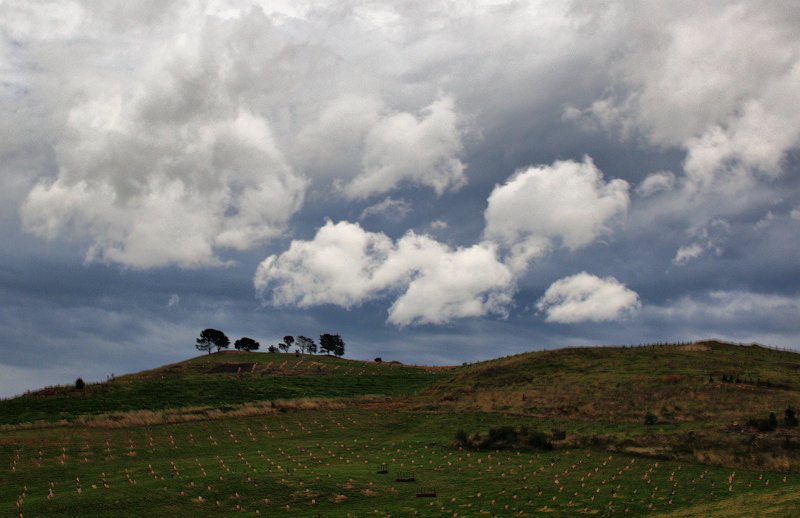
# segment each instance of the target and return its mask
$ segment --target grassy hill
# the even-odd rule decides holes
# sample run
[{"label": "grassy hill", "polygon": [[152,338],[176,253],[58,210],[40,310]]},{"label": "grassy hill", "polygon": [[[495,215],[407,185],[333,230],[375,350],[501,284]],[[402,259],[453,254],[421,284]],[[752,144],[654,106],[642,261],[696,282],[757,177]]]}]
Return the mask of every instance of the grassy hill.
[{"label": "grassy hill", "polygon": [[0,401],[0,425],[27,422],[69,420],[86,415],[147,410],[152,411],[169,409],[202,407],[217,408],[256,402],[306,398],[351,398],[363,396],[401,396],[412,395],[441,377],[442,370],[388,363],[380,364],[322,356],[296,356],[292,354],[247,353],[231,351],[197,357],[186,361],[143,372],[118,377],[103,383],[87,384],[81,391],[73,386],[51,387],[15,398]]},{"label": "grassy hill", "polygon": [[[786,406],[800,407],[800,356],[794,353],[710,341],[687,345],[563,349],[528,353],[460,367],[441,369],[284,354],[226,353],[205,356],[84,387],[52,387],[0,403],[0,514],[31,516],[118,516],[123,508],[128,515],[169,516],[217,516],[233,512],[269,516],[574,516],[578,515],[673,516],[800,515],[800,437],[798,429],[783,422]],[[752,419],[764,421],[771,411],[779,418],[776,429],[761,431]]]},{"label": "grassy hill", "polygon": [[437,407],[460,410],[505,411],[545,416],[633,423],[641,422],[647,412],[652,412],[664,423],[730,423],[772,411],[783,413],[788,404],[800,409],[800,354],[756,346],[742,346],[711,341],[690,344],[635,347],[584,347],[534,352],[480,363],[462,368],[437,384],[430,393],[437,398]]}]

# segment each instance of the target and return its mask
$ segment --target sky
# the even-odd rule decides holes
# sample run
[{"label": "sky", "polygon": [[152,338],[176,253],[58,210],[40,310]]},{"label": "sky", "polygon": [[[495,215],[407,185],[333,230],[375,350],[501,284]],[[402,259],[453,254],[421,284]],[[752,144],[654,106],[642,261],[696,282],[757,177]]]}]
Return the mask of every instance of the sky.
[{"label": "sky", "polygon": [[544,348],[596,344],[630,344],[715,338],[793,348],[800,343],[800,12],[793,1],[459,1],[0,0],[0,359],[0,398],[50,384],[93,381],[193,357],[195,339],[207,326],[256,339],[266,348],[286,335],[342,334],[347,357],[424,364],[457,364]]}]

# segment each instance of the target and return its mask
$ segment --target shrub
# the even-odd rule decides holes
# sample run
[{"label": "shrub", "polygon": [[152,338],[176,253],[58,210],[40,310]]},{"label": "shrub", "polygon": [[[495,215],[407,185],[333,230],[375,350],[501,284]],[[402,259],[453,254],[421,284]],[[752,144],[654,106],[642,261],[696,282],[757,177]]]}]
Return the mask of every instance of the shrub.
[{"label": "shrub", "polygon": [[[548,451],[553,449],[550,435],[536,430],[532,431],[523,426],[518,428],[507,426],[503,426],[496,428],[492,428],[486,434],[476,433],[470,437],[465,431],[459,430],[455,436],[455,446],[480,450],[518,450],[531,449]],[[566,436],[565,432],[554,432],[560,433]]]},{"label": "shrub", "polygon": [[83,390],[85,387],[85,383],[83,379],[79,377],[79,378],[76,379],[75,384],[75,388],[79,390]]},{"label": "shrub", "polygon": [[747,425],[756,428],[760,432],[771,432],[776,430],[778,425],[778,421],[776,416],[774,412],[770,412],[769,417],[767,418],[753,418],[748,420]]},{"label": "shrub", "polygon": [[798,420],[794,408],[789,405],[785,411],[784,422],[786,426],[790,427],[794,427],[798,426]]},{"label": "shrub", "polygon": [[376,357],[374,360],[375,363],[382,363],[382,358],[380,357]]},{"label": "shrub", "polygon": [[645,416],[645,417],[644,421],[646,425],[654,425],[658,423],[658,419],[656,415],[649,411],[648,411]]},{"label": "shrub", "polygon": [[469,442],[467,433],[463,429],[459,429],[456,433],[454,437],[456,446],[463,447],[467,447]]}]

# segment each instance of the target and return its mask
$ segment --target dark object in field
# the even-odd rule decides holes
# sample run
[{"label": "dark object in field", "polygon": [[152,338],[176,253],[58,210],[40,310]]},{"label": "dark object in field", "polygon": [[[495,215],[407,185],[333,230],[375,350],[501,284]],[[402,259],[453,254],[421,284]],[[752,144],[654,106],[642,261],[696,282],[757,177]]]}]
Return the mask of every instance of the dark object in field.
[{"label": "dark object in field", "polygon": [[794,427],[798,426],[798,421],[795,410],[792,406],[788,406],[785,411],[784,424],[788,427]]},{"label": "dark object in field", "polygon": [[747,421],[748,426],[755,428],[760,432],[771,432],[776,430],[778,426],[778,422],[777,417],[774,412],[770,412],[769,417],[765,419],[763,418],[754,418]]},{"label": "dark object in field", "polygon": [[76,379],[75,384],[75,388],[79,390],[83,390],[85,387],[85,383],[83,379],[79,377],[79,378]]},{"label": "dark object in field", "polygon": [[218,363],[213,365],[211,369],[207,372],[212,374],[219,373],[234,373],[248,371],[252,371],[255,364],[253,363]]},{"label": "dark object in field", "polygon": [[557,430],[550,434],[536,430],[531,430],[524,426],[517,428],[509,426],[502,426],[497,428],[493,428],[484,434],[479,432],[470,436],[461,429],[455,434],[455,445],[461,448],[479,450],[538,450],[549,451],[553,449],[552,440],[563,440],[566,436],[565,432]]},{"label": "dark object in field", "polygon": [[417,488],[416,495],[417,498],[422,497],[436,497],[437,495],[435,488],[431,487],[421,487]]},{"label": "dark object in field", "polygon": [[376,473],[381,474],[387,474],[388,472],[387,466],[386,464],[382,464],[377,468]]},{"label": "dark object in field", "polygon": [[415,477],[414,477],[413,473],[403,472],[398,472],[395,481],[398,482],[411,482],[415,481]]},{"label": "dark object in field", "polygon": [[653,413],[648,411],[645,417],[644,421],[646,425],[654,425],[658,423],[658,417],[654,414]]}]

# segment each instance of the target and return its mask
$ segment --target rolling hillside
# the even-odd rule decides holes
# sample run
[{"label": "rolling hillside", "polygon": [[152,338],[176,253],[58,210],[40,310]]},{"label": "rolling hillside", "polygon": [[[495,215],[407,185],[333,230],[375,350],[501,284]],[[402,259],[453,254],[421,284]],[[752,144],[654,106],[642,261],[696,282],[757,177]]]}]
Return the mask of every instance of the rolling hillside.
[{"label": "rolling hillside", "polygon": [[182,362],[143,372],[121,376],[102,383],[88,384],[81,391],[73,386],[50,387],[14,398],[0,401],[0,424],[8,424],[41,421],[71,420],[83,415],[139,411],[155,411],[168,409],[205,407],[211,409],[252,403],[305,398],[333,399],[369,396],[411,396],[443,376],[441,369],[405,366],[391,363],[380,364],[322,356],[296,356],[292,354],[249,353],[231,351],[201,356]]},{"label": "rolling hillside", "polygon": [[[0,403],[0,513],[18,516],[120,516],[120,508],[135,516],[214,516],[240,512],[252,515],[339,516],[565,516],[587,515],[666,516],[796,516],[800,511],[800,432],[785,419],[784,409],[800,402],[799,355],[760,347],[704,342],[686,345],[563,349],[528,353],[454,368],[426,368],[308,356],[255,353],[225,353],[206,356],[84,387],[51,387]],[[775,427],[759,430],[771,411],[776,414]]]},{"label": "rolling hillside", "polygon": [[742,420],[754,413],[782,412],[790,405],[800,409],[800,354],[757,346],[742,346],[713,341],[689,344],[630,347],[594,347],[559,349],[530,353],[479,363],[459,369],[431,390],[437,407],[458,410],[502,411],[554,417],[640,423],[647,412],[653,412],[664,423],[727,423]]}]

